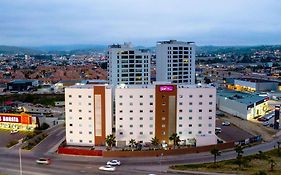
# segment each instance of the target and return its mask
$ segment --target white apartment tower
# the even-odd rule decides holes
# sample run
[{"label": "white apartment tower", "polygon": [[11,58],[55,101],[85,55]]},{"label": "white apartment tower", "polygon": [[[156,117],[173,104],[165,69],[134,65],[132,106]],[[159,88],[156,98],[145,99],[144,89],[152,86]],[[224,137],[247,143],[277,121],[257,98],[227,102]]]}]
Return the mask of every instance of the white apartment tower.
[{"label": "white apartment tower", "polygon": [[179,84],[195,84],[195,44],[192,42],[185,42],[173,40],[168,41],[163,41],[157,42],[156,51],[156,81],[169,82]]},{"label": "white apartment tower", "polygon": [[150,61],[151,57],[150,53],[144,50],[138,50],[133,48],[130,43],[125,43],[122,45],[110,45],[108,51],[107,57],[108,59],[108,77],[109,83],[113,85],[126,84],[130,85],[135,84],[150,84]]}]

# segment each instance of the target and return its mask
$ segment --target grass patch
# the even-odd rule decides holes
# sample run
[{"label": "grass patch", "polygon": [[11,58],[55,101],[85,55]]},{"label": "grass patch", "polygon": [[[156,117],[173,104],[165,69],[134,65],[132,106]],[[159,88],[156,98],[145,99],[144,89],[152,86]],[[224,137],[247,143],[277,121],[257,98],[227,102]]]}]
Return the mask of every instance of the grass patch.
[{"label": "grass patch", "polygon": [[39,135],[35,138],[28,141],[26,146],[22,147],[22,149],[29,150],[30,150],[43,140],[49,135],[42,133],[44,134]]},{"label": "grass patch", "polygon": [[[244,157],[241,159],[242,163],[235,159],[225,161],[217,162],[216,164],[212,163],[194,164],[175,165],[170,167],[171,169],[180,170],[187,170],[208,172],[229,173],[237,174],[250,175],[280,175],[281,173],[281,150],[279,154],[278,155],[278,151],[279,150],[275,149],[267,152],[259,152],[258,154]],[[239,168],[239,163],[243,164]],[[273,171],[272,168],[273,163],[271,162],[274,162]]]},{"label": "grass patch", "polygon": [[[9,142],[6,146],[8,148],[9,148],[19,143],[17,140],[13,140]],[[1,174],[0,173],[0,175],[1,175]]]}]

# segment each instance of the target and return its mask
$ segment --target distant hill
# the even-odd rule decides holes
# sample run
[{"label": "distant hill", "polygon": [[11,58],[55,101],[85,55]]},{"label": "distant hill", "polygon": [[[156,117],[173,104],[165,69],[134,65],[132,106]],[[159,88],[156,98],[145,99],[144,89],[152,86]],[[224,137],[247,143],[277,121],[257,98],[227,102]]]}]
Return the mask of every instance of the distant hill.
[{"label": "distant hill", "polygon": [[29,54],[27,55],[36,54],[41,54],[45,52],[39,50],[28,48],[22,47],[10,46],[0,45],[0,54]]}]

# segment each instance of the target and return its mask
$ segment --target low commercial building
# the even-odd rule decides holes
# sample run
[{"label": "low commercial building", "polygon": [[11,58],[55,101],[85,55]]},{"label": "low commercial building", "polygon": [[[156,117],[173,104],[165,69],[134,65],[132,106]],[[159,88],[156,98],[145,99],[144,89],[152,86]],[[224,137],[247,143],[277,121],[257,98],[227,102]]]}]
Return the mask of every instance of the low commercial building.
[{"label": "low commercial building", "polygon": [[226,81],[226,85],[228,89],[245,92],[260,92],[271,91],[275,91],[279,90],[279,82],[272,81],[260,79],[250,78],[227,78]]},{"label": "low commercial building", "polygon": [[38,122],[37,118],[25,113],[16,114],[6,113],[0,113],[0,128],[4,129],[8,129],[12,130],[15,129],[26,131],[31,131],[36,127],[38,126]]},{"label": "low commercial building", "polygon": [[250,120],[260,116],[262,116],[269,110],[268,103],[268,97],[264,97],[253,94],[245,93],[234,91],[219,91],[217,95],[217,105],[218,109],[229,114],[239,117],[246,120]]},{"label": "low commercial building", "polygon": [[138,143],[149,143],[154,136],[163,144],[172,144],[169,138],[173,133],[177,133],[184,144],[193,144],[196,139],[196,146],[215,144],[217,143],[217,138],[215,134],[216,95],[216,88],[205,85],[178,85],[167,83],[158,83],[150,85],[120,85],[113,87],[106,85],[93,85],[73,86],[65,89],[66,127],[66,141],[68,145],[89,146],[100,145],[104,145],[106,136],[112,133],[116,135],[117,146],[123,146],[128,145],[130,139],[135,139]]},{"label": "low commercial building", "polygon": [[39,81],[37,80],[14,80],[8,83],[7,84],[7,90],[12,91],[25,91],[32,90],[34,88],[39,86]]}]

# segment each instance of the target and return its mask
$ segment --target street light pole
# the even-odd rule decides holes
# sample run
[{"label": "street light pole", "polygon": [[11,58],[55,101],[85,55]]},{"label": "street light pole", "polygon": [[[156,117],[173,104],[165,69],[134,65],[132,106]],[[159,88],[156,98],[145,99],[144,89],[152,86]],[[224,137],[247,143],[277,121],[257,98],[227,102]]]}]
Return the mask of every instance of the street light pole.
[{"label": "street light pole", "polygon": [[19,156],[20,170],[20,175],[22,175],[22,166],[21,153],[21,148],[22,138],[19,142],[20,146],[19,147]]},{"label": "street light pole", "polygon": [[162,174],[162,163],[163,153],[161,153],[160,158],[160,175]]}]

